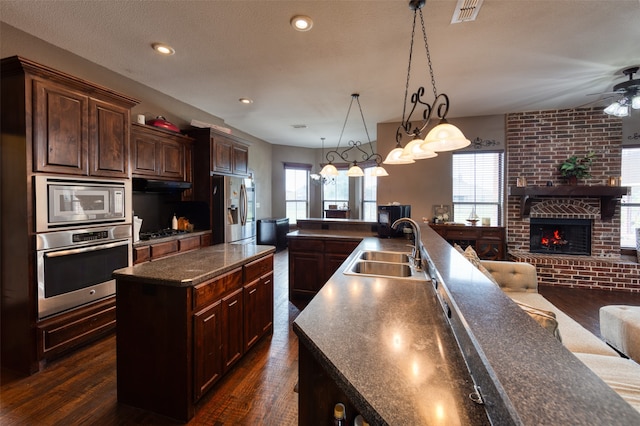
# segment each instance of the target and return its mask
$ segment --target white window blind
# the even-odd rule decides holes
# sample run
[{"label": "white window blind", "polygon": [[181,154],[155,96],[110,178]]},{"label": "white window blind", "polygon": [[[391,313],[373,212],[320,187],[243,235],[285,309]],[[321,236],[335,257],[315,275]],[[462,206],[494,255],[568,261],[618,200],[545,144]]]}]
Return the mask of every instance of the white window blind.
[{"label": "white window blind", "polygon": [[622,148],[622,153],[621,186],[630,187],[629,195],[623,197],[621,204],[621,247],[625,247],[636,248],[636,228],[640,228],[640,166],[640,147],[631,147],[629,148]]},{"label": "white window blind", "polygon": [[363,187],[362,192],[363,196],[362,203],[362,219],[366,221],[377,221],[377,177],[372,175],[372,172],[376,166],[363,168],[364,173],[364,177],[361,179]]},{"label": "white window blind", "polygon": [[503,152],[461,152],[452,154],[453,221],[459,223],[465,223],[474,207],[478,218],[489,218],[492,226],[502,226],[503,184]]},{"label": "white window blind", "polygon": [[297,219],[304,219],[308,217],[309,201],[309,177],[310,165],[295,165],[285,164],[285,192],[286,215],[291,225],[297,223]]},{"label": "white window blind", "polygon": [[347,170],[343,169],[338,169],[338,176],[332,177],[328,183],[323,186],[323,203],[324,209],[329,209],[329,205],[335,205],[339,208],[346,206],[348,206],[349,200],[349,178],[347,175]]}]

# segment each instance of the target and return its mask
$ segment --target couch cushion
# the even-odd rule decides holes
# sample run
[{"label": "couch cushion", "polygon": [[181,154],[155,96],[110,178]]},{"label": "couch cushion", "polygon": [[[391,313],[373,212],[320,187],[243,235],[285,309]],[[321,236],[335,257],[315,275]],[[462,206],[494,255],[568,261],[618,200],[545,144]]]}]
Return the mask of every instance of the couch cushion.
[{"label": "couch cushion", "polygon": [[612,305],[600,307],[599,315],[601,335],[605,341],[618,350],[636,361],[640,361],[640,306]]},{"label": "couch cushion", "polygon": [[495,261],[483,260],[480,263],[484,266],[495,279],[504,292],[526,292],[537,293],[538,289],[537,274],[535,266],[531,264],[522,262]]},{"label": "couch cushion", "polygon": [[606,343],[556,307],[541,295],[537,293],[515,292],[505,292],[514,301],[532,306],[536,308],[554,312],[558,323],[563,345],[570,351],[575,352],[589,353],[619,357],[616,351],[609,347]]},{"label": "couch cushion", "polygon": [[615,391],[626,401],[637,410],[640,411],[640,366],[632,360],[619,357],[613,357],[593,354],[577,353],[573,354],[588,367]]}]

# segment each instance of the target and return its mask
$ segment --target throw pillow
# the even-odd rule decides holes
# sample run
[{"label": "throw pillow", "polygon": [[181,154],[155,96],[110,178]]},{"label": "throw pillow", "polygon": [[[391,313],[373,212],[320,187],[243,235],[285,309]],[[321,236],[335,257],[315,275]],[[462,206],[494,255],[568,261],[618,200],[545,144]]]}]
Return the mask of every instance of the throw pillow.
[{"label": "throw pillow", "polygon": [[526,313],[545,329],[547,330],[555,337],[561,342],[562,340],[560,334],[556,317],[554,312],[544,310],[533,307],[522,303],[516,302]]},{"label": "throw pillow", "polygon": [[497,286],[499,286],[498,282],[497,282],[493,276],[482,264],[480,259],[475,251],[472,246],[468,246],[464,251],[464,257],[468,260],[488,278],[491,282]]},{"label": "throw pillow", "polygon": [[460,247],[457,243],[453,243],[455,244],[453,245],[454,249],[464,256],[464,251],[461,246]]}]

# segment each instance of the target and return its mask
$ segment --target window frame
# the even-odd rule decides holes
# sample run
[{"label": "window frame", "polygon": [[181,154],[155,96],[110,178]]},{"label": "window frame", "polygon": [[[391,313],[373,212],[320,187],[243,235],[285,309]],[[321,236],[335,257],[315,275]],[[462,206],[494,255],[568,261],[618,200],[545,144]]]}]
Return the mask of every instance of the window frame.
[{"label": "window frame", "polygon": [[[305,219],[309,218],[310,198],[310,188],[311,184],[310,179],[310,173],[312,169],[312,165],[303,163],[290,163],[284,162],[285,178],[285,212],[290,224],[295,225],[298,219]],[[289,170],[300,171],[306,172],[306,177],[304,180],[306,187],[305,199],[288,199],[287,196],[288,191],[287,188],[287,177]],[[305,212],[304,217],[298,217],[298,215],[292,218],[289,214],[289,203],[304,203],[305,209],[304,207]],[[298,212],[297,207],[295,212]]]},{"label": "window frame", "polygon": [[[626,210],[636,209],[640,209],[640,201],[636,202],[630,202],[626,200],[632,199],[630,195],[627,196],[623,196],[620,205],[620,245],[621,249],[636,249],[636,246],[623,245],[623,235],[627,235],[625,228],[634,230],[636,227],[640,227],[640,219],[637,221],[632,221],[630,224],[623,220],[624,217],[629,218],[629,213],[624,214]],[[621,151],[621,185],[630,188],[631,194],[640,193],[640,183],[637,185],[631,185],[627,182],[625,182],[624,170],[622,168],[623,159],[624,159],[625,150],[636,150],[640,151],[640,144],[635,145],[623,145]],[[631,239],[635,241],[636,236],[632,234]],[[635,227],[631,226],[638,221],[638,225]],[[634,234],[635,230],[631,232]]]}]

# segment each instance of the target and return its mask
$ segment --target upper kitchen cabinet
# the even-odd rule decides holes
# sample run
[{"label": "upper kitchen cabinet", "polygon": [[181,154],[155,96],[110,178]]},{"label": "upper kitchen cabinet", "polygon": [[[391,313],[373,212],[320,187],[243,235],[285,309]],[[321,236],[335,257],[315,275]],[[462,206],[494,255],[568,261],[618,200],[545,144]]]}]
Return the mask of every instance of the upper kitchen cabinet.
[{"label": "upper kitchen cabinet", "polygon": [[249,148],[247,143],[231,135],[221,133],[209,128],[190,129],[189,135],[196,139],[196,154],[195,158],[197,165],[193,166],[198,170],[204,170],[221,174],[244,176],[248,176],[249,172],[248,167],[248,154]]},{"label": "upper kitchen cabinet", "polygon": [[131,128],[132,144],[132,172],[133,176],[147,177],[192,182],[191,157],[193,139],[184,135],[150,126],[133,123]]},{"label": "upper kitchen cabinet", "polygon": [[[3,121],[3,126],[7,125],[18,130],[17,134],[25,138],[25,143],[32,144],[33,172],[59,173],[63,174],[125,178],[129,176],[129,142],[130,110],[138,101],[108,89],[19,57],[2,59],[3,89],[4,95],[9,97],[13,105],[19,105]],[[8,109],[3,108],[3,116]]]}]

